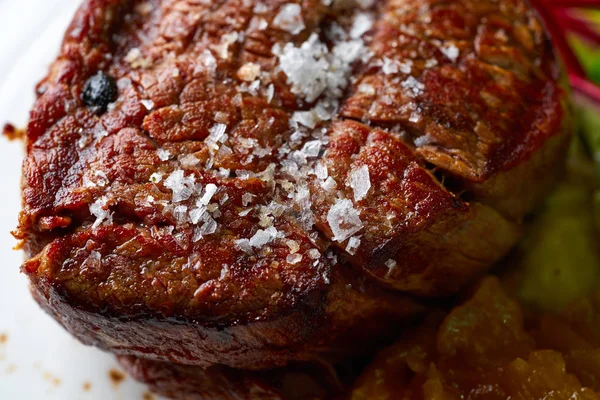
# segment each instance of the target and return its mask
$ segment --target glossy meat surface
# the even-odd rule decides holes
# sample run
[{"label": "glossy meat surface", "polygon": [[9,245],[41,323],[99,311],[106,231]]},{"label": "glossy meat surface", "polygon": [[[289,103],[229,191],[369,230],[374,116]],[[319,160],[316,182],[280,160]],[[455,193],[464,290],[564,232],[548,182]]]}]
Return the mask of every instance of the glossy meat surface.
[{"label": "glossy meat surface", "polygon": [[[519,222],[547,191],[560,167],[571,128],[559,67],[537,18],[524,2],[515,0],[446,2],[395,0],[370,2],[253,0],[192,1],[188,0],[86,0],[65,35],[60,54],[39,86],[27,131],[27,155],[23,169],[23,208],[16,233],[30,258],[23,264],[39,303],[82,341],[121,354],[203,366],[218,364],[247,369],[265,369],[317,358],[338,359],[361,352],[393,336],[401,321],[426,309],[412,295],[433,297],[455,292],[502,257],[519,238]],[[368,340],[369,344],[357,349],[355,343]]]}]

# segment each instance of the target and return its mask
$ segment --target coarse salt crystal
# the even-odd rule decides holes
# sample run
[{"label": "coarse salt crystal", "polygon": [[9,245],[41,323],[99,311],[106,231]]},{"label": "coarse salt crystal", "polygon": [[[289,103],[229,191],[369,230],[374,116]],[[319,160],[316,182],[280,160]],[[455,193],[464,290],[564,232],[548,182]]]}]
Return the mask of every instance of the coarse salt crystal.
[{"label": "coarse salt crystal", "polygon": [[388,269],[388,271],[385,276],[385,278],[389,278],[389,277],[393,271],[397,266],[397,262],[396,261],[392,259],[388,259],[385,263],[385,265]]},{"label": "coarse salt crystal", "polygon": [[306,28],[302,16],[302,7],[298,4],[290,3],[282,6],[273,21],[273,25],[294,35],[299,33]]},{"label": "coarse salt crystal", "polygon": [[318,116],[311,110],[308,111],[297,111],[293,113],[292,117],[291,122],[297,123],[301,125],[312,129],[315,127],[318,121]]},{"label": "coarse salt crystal", "polygon": [[128,63],[129,63],[132,68],[144,68],[149,67],[151,63],[149,59],[142,57],[141,49],[137,48],[131,48],[123,59]]},{"label": "coarse salt crystal", "polygon": [[260,248],[271,242],[275,239],[277,235],[277,231],[273,226],[264,230],[260,229],[249,239],[250,245],[255,248]]},{"label": "coarse salt crystal", "polygon": [[238,78],[244,81],[249,82],[253,81],[259,76],[261,69],[260,65],[250,62],[245,64],[240,67],[237,73]]},{"label": "coarse salt crystal", "polygon": [[384,57],[383,60],[382,68],[382,72],[387,75],[392,74],[398,73],[399,69],[399,62],[396,60],[391,59],[387,57]]},{"label": "coarse salt crystal", "polygon": [[335,180],[330,176],[326,178],[326,180],[321,183],[321,185],[326,191],[330,191],[335,189],[337,186],[337,184]]},{"label": "coarse salt crystal", "polygon": [[430,68],[434,67],[438,65],[438,61],[436,59],[432,58],[433,59],[428,59],[425,63],[425,68]]},{"label": "coarse salt crystal", "polygon": [[249,92],[252,96],[256,96],[260,87],[261,82],[259,81],[261,80],[256,79],[249,85],[248,86],[248,94]]},{"label": "coarse salt crystal", "polygon": [[256,196],[250,193],[244,193],[242,196],[242,203],[244,207],[247,207],[253,200]]},{"label": "coarse salt crystal", "polygon": [[291,254],[297,253],[300,249],[300,246],[297,241],[292,240],[288,240],[287,239],[286,244],[290,250]]},{"label": "coarse salt crystal", "polygon": [[216,124],[210,128],[209,131],[209,136],[207,139],[208,142],[213,143],[222,143],[226,140],[226,136],[225,134],[227,126],[224,124]]},{"label": "coarse salt crystal", "polygon": [[200,64],[203,67],[211,73],[215,71],[217,66],[217,62],[211,51],[207,50],[204,50],[202,54],[201,54],[199,58]]},{"label": "coarse salt crystal", "polygon": [[251,253],[252,251],[252,247],[250,243],[249,239],[244,238],[242,239],[236,240],[234,243],[235,248],[242,251],[246,253]]},{"label": "coarse salt crystal", "polygon": [[416,123],[418,123],[421,119],[421,115],[419,112],[415,111],[413,111],[410,116],[409,118],[409,122]]},{"label": "coarse salt crystal", "polygon": [[218,225],[216,221],[209,215],[205,213],[205,220],[199,231],[200,235],[204,236],[213,234],[217,231]]},{"label": "coarse salt crystal", "polygon": [[355,236],[350,238],[347,245],[346,250],[349,254],[354,255],[356,254],[356,252],[360,246],[361,242],[360,238],[359,238]]},{"label": "coarse salt crystal", "polygon": [[415,139],[414,142],[415,146],[420,147],[430,144],[432,141],[430,136],[426,134]]},{"label": "coarse salt crystal", "polygon": [[181,225],[185,223],[187,221],[188,215],[188,207],[184,205],[180,205],[176,206],[173,212],[173,214],[176,220],[177,224]]},{"label": "coarse salt crystal", "polygon": [[217,53],[217,55],[222,59],[229,59],[229,46],[239,40],[239,36],[238,32],[231,32],[221,36],[221,40],[219,45],[212,46]]},{"label": "coarse salt crystal", "polygon": [[200,198],[199,202],[204,205],[208,205],[210,202],[212,198],[217,191],[218,189],[216,185],[211,183],[207,184],[205,188],[205,192],[201,199]]},{"label": "coarse salt crystal", "polygon": [[370,178],[369,169],[367,165],[363,165],[359,168],[355,169],[351,171],[350,176],[350,186],[353,190],[354,194],[354,200],[359,201],[365,198],[367,194],[371,187],[371,183]]},{"label": "coarse salt crystal", "polygon": [[279,58],[281,68],[287,77],[288,83],[292,85],[291,92],[303,98],[308,102],[313,102],[327,90],[330,97],[338,98],[343,95],[343,91],[347,86],[353,63],[365,55],[366,49],[362,40],[356,40],[341,42],[335,45],[331,52],[319,39],[317,34],[313,34],[300,47],[296,47],[290,42],[282,49],[276,44],[272,50]]},{"label": "coarse salt crystal", "polygon": [[358,92],[364,94],[368,96],[372,96],[376,94],[376,90],[375,89],[372,85],[364,83],[361,83],[358,87]]},{"label": "coarse salt crystal", "polygon": [[371,29],[373,24],[373,16],[368,13],[359,13],[355,18],[352,27],[350,31],[350,37],[353,39],[358,39],[365,33]]},{"label": "coarse salt crystal", "polygon": [[151,111],[154,107],[154,102],[151,100],[147,99],[143,99],[140,101],[143,106],[149,111]]},{"label": "coarse salt crystal", "polygon": [[321,252],[317,249],[312,249],[308,251],[308,254],[311,259],[316,260],[320,258],[321,256]]},{"label": "coarse salt crystal", "polygon": [[328,223],[334,235],[333,240],[338,242],[342,242],[352,236],[363,228],[363,225],[358,212],[351,201],[347,199],[338,199],[334,205],[330,209],[327,216]]},{"label": "coarse salt crystal", "polygon": [[172,201],[176,203],[187,200],[191,197],[195,183],[195,177],[192,175],[186,177],[183,170],[175,170],[164,182],[164,186],[172,190]]},{"label": "coarse salt crystal", "polygon": [[103,196],[97,200],[89,206],[90,213],[96,217],[96,219],[92,227],[94,229],[101,225],[105,221],[112,222],[112,214],[106,207],[109,199],[105,196]]},{"label": "coarse salt crystal", "polygon": [[301,151],[304,154],[308,157],[318,157],[322,144],[320,140],[315,140],[305,143]]},{"label": "coarse salt crystal", "polygon": [[200,161],[195,155],[191,154],[187,154],[179,159],[180,162],[182,166],[187,167],[192,167],[197,165]]},{"label": "coarse salt crystal", "polygon": [[155,184],[160,182],[162,179],[162,174],[158,173],[153,173],[152,175],[151,173],[150,179],[149,177],[150,182],[155,183]]},{"label": "coarse salt crystal", "polygon": [[259,18],[257,25],[257,29],[262,31],[263,30],[267,29],[268,25],[268,22],[263,18]]},{"label": "coarse salt crystal", "polygon": [[167,150],[160,148],[158,149],[157,150],[157,154],[158,156],[161,161],[168,161],[171,155]]},{"label": "coarse salt crystal", "polygon": [[415,97],[420,95],[422,94],[424,89],[425,89],[425,85],[410,75],[406,80],[404,80],[401,84],[402,87],[407,90],[407,95],[411,97]]},{"label": "coarse salt crystal", "polygon": [[97,170],[94,173],[94,175],[96,179],[96,184],[101,187],[105,187],[109,182],[109,180],[107,176],[103,171]]},{"label": "coarse salt crystal", "polygon": [[301,254],[295,253],[296,254],[291,254],[287,255],[286,260],[287,263],[292,264],[296,264],[302,261],[303,257]]},{"label": "coarse salt crystal", "polygon": [[453,44],[448,44],[440,48],[440,51],[449,59],[453,62],[456,62],[459,56],[460,52],[460,50]]},{"label": "coarse salt crystal", "polygon": [[328,170],[327,165],[321,162],[320,162],[315,166],[314,171],[315,175],[320,179],[323,180],[327,179],[328,175]]},{"label": "coarse salt crystal", "polygon": [[270,104],[274,96],[275,90],[274,86],[272,83],[268,85],[267,90],[267,102]]}]

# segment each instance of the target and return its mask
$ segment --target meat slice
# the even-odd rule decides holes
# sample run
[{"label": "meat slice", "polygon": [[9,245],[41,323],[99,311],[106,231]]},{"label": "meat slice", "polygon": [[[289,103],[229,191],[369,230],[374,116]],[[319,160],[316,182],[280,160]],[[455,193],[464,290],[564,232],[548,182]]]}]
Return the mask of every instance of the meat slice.
[{"label": "meat slice", "polygon": [[[22,269],[30,278],[35,299],[81,341],[124,356],[210,368],[215,365],[244,370],[268,369],[306,360],[336,361],[369,351],[394,336],[407,318],[426,311],[429,298],[453,293],[500,258],[519,238],[519,222],[552,183],[570,134],[566,92],[561,89],[560,70],[534,13],[521,0],[436,2],[399,0],[356,2],[309,0],[86,0],[66,33],[60,54],[39,86],[27,131],[27,153],[23,169],[23,208],[16,233],[29,257]],[[503,65],[498,55],[514,52],[511,65]],[[488,43],[506,36],[506,46],[497,48]]]}]

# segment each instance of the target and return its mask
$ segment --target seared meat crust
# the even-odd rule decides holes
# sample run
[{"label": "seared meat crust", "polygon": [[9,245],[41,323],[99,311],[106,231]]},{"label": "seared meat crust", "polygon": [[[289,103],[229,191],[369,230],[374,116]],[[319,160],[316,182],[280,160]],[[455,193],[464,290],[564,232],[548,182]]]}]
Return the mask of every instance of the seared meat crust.
[{"label": "seared meat crust", "polygon": [[[426,309],[418,298],[452,294],[503,256],[519,238],[519,222],[543,197],[557,176],[572,127],[560,70],[538,18],[523,0],[477,1],[389,0],[344,7],[345,1],[297,0],[136,0],[86,0],[65,35],[61,53],[39,85],[27,132],[27,154],[23,169],[23,207],[16,236],[22,239],[29,259],[23,264],[38,302],[81,341],[120,354],[206,367],[216,364],[245,369],[274,368],[296,360],[338,359],[366,350],[393,336],[401,321]],[[117,96],[87,93],[91,87],[117,88]],[[102,80],[96,87],[89,78]]]}]

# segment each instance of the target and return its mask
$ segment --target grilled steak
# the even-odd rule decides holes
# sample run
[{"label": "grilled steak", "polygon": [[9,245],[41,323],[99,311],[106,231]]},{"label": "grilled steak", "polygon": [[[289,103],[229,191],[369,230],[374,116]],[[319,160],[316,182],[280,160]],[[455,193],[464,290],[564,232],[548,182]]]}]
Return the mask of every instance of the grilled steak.
[{"label": "grilled steak", "polygon": [[269,369],[300,360],[337,360],[366,350],[393,335],[404,319],[424,311],[428,299],[453,293],[504,255],[519,238],[519,222],[544,197],[559,172],[572,128],[560,68],[537,16],[523,0],[390,0],[386,1],[268,0],[85,0],[66,33],[60,54],[40,83],[27,130],[27,153],[23,169],[23,206],[16,234],[29,257],[23,266],[38,302],[81,341],[123,355],[207,367],[217,364],[240,369]]}]

